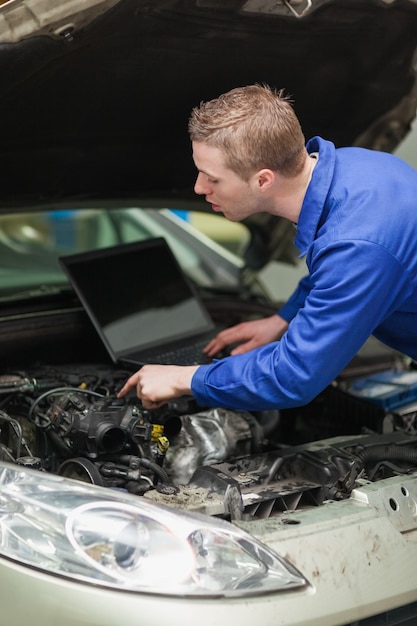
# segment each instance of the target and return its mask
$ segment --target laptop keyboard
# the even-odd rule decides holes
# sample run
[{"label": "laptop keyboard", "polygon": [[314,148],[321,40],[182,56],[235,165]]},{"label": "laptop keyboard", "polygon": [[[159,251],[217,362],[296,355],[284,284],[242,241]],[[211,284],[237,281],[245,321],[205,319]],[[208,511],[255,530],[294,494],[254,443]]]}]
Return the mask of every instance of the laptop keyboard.
[{"label": "laptop keyboard", "polygon": [[152,363],[163,364],[190,365],[197,365],[211,362],[211,359],[205,355],[202,351],[207,343],[207,339],[205,339],[200,342],[190,345],[185,346],[153,356]]}]

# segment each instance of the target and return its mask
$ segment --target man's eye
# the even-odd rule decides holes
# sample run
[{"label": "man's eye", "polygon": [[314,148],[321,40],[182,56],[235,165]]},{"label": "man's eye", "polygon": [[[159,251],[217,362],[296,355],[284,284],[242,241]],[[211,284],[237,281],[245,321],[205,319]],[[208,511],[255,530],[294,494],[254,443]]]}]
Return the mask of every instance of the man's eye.
[{"label": "man's eye", "polygon": [[208,182],[211,184],[216,184],[218,181],[215,179],[208,178]]}]

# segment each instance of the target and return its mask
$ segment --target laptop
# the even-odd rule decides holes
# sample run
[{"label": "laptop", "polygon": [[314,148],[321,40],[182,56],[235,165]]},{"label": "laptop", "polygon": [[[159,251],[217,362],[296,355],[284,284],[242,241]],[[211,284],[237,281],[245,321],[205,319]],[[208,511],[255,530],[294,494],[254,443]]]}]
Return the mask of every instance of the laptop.
[{"label": "laptop", "polygon": [[216,333],[216,328],[202,300],[183,272],[165,239],[159,237],[151,239],[60,257],[60,264],[114,363],[129,369],[139,369],[143,364],[152,363],[188,365],[209,362],[201,350]]}]

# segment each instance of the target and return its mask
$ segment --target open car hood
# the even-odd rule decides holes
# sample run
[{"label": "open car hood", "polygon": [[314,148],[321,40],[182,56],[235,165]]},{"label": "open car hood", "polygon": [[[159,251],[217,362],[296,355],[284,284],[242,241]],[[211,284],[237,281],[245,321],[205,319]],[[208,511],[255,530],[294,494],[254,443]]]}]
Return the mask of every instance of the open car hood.
[{"label": "open car hood", "polygon": [[[416,0],[156,0],[64,0],[58,3],[44,0],[11,0],[0,5],[0,105],[2,114],[0,210],[6,211],[37,206],[57,206],[110,202],[139,202],[142,206],[205,207],[193,192],[195,173],[187,131],[187,121],[192,107],[236,86],[256,82],[283,88],[292,95],[306,138],[319,134],[337,145],[358,145],[390,151],[406,136],[417,110],[416,58],[417,6]],[[295,254],[292,226],[266,215],[248,222],[254,234],[246,259],[251,268],[261,267],[271,256],[291,262]]]}]

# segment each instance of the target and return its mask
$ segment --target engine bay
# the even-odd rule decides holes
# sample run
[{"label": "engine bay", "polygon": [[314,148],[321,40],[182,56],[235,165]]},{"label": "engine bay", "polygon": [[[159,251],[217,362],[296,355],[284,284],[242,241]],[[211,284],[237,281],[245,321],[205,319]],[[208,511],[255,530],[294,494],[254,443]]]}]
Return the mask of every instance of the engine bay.
[{"label": "engine bay", "polygon": [[417,406],[413,392],[417,386],[417,372],[412,368],[384,371],[335,383],[308,406],[287,411],[248,412],[198,406],[192,398],[180,398],[155,411],[144,410],[136,396],[120,399],[116,395],[129,373],[106,365],[76,364],[72,365],[44,365],[24,371],[18,369],[0,374],[0,460],[129,493],[166,505],[235,520],[263,519],[306,508],[321,506],[325,501],[348,499],[354,488],[365,481],[375,482],[392,476],[413,473],[417,466]]}]

